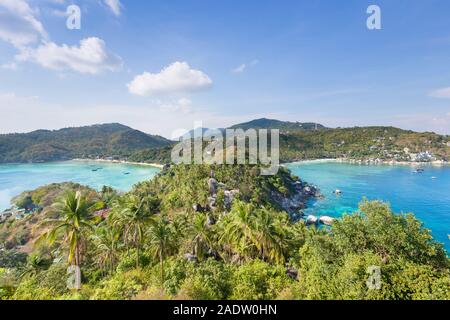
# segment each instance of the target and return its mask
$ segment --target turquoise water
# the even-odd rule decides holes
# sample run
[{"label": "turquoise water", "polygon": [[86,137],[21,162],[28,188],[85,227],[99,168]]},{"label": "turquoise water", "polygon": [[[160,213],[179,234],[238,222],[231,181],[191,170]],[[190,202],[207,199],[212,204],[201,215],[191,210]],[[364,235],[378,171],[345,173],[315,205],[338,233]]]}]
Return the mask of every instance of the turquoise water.
[{"label": "turquoise water", "polygon": [[37,164],[14,164],[0,165],[0,211],[10,207],[11,198],[27,190],[31,190],[50,183],[71,181],[86,185],[99,190],[102,186],[107,185],[121,191],[128,191],[135,183],[152,178],[159,172],[158,168],[148,166],[88,161],[69,161],[65,162],[61,162]]},{"label": "turquoise water", "polygon": [[[447,236],[450,232],[450,167],[425,167],[424,174],[415,174],[410,166],[391,166],[387,165],[373,166],[346,164],[331,162],[322,163],[318,162],[307,162],[287,165],[293,172],[304,180],[316,185],[320,188],[325,198],[311,203],[305,213],[317,215],[326,215],[338,217],[345,213],[355,211],[362,198],[366,197],[370,200],[383,200],[391,203],[392,208],[397,212],[413,212],[430,229],[437,240],[445,244],[447,251],[450,251],[450,241]],[[127,191],[137,182],[150,179],[158,173],[159,169],[153,167],[136,165],[82,161],[69,161],[56,163],[0,165],[0,211],[9,207],[11,198],[26,190],[30,190],[49,183],[71,181],[76,182],[99,189],[105,184],[122,191]],[[342,196],[336,196],[332,192],[337,189],[343,190]]]},{"label": "turquoise water", "polygon": [[[390,203],[395,212],[412,212],[424,223],[426,228],[431,229],[434,237],[445,245],[446,249],[450,253],[450,241],[447,236],[450,232],[450,166],[441,167],[425,166],[425,172],[421,174],[413,173],[413,168],[409,166],[373,165],[362,165],[331,162],[307,162],[287,165],[291,170],[302,179],[318,186],[326,199],[311,202],[305,213],[310,214],[338,217],[345,213],[354,212],[357,208],[359,202],[365,197],[370,200],[382,200]],[[338,188],[344,193],[338,197],[332,193]]]}]

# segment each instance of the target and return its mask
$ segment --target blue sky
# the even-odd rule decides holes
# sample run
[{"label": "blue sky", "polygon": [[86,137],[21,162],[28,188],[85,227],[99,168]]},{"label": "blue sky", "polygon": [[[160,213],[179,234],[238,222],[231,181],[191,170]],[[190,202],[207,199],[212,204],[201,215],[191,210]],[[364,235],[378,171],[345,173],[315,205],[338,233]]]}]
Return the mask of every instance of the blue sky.
[{"label": "blue sky", "polygon": [[[185,0],[138,1],[134,0],[0,0],[0,132],[22,132],[42,128],[55,128],[110,122],[120,122],[144,131],[170,137],[176,129],[191,129],[197,120],[209,127],[220,127],[261,117],[267,117],[293,121],[316,121],[328,126],[394,125],[401,128],[450,134],[450,2],[446,0],[398,0],[394,1],[334,0],[285,1]],[[71,3],[81,7],[81,30],[69,30],[66,26],[66,9]],[[366,8],[374,3],[381,8],[382,30],[368,30]]]}]

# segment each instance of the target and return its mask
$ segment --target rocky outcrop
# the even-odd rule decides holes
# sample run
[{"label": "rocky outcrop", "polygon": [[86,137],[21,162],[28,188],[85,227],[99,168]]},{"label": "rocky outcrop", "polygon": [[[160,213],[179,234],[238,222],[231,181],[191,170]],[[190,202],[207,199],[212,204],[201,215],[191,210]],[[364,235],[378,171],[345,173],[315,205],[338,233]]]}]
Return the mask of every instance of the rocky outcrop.
[{"label": "rocky outcrop", "polygon": [[225,190],[224,193],[224,206],[228,209],[230,209],[234,200],[235,200],[238,195],[239,195],[240,191],[236,189],[232,190]]},{"label": "rocky outcrop", "polygon": [[[293,221],[296,221],[303,217],[303,211],[306,207],[307,202],[311,199],[321,196],[318,188],[300,180],[297,180],[291,175],[287,173],[278,177],[278,184],[271,181],[269,185],[269,192],[264,199],[279,209],[285,211],[289,214]],[[196,212],[213,211],[218,208],[218,197],[219,191],[223,191],[223,208],[226,212],[230,210],[234,201],[242,192],[238,189],[231,189],[226,184],[222,183],[216,179],[214,171],[211,171],[210,177],[206,182],[206,186],[209,194],[205,206],[196,205],[194,209]]]},{"label": "rocky outcrop", "polygon": [[216,194],[218,190],[218,183],[216,179],[214,178],[210,178],[208,181],[209,192],[211,196],[216,195]]},{"label": "rocky outcrop", "polygon": [[286,273],[287,276],[294,280],[297,280],[298,278],[298,270],[295,270],[297,269],[290,267],[292,268],[287,268]]},{"label": "rocky outcrop", "polygon": [[198,261],[197,257],[194,255],[190,253],[185,253],[187,254],[183,254],[185,255],[183,256],[185,260],[188,260],[186,261],[190,262],[194,263]]},{"label": "rocky outcrop", "polygon": [[316,216],[310,215],[306,218],[306,225],[313,225],[317,224],[319,220]]},{"label": "rocky outcrop", "polygon": [[320,223],[321,223],[325,225],[330,225],[328,226],[332,225],[332,224],[335,220],[334,218],[327,216],[323,216],[319,218]]},{"label": "rocky outcrop", "polygon": [[314,186],[304,182],[300,181],[292,182],[291,191],[288,196],[277,191],[272,191],[272,196],[279,205],[284,210],[290,215],[293,220],[299,220],[303,215],[302,211],[306,208],[306,204],[308,200],[319,197],[320,193],[318,189]]}]

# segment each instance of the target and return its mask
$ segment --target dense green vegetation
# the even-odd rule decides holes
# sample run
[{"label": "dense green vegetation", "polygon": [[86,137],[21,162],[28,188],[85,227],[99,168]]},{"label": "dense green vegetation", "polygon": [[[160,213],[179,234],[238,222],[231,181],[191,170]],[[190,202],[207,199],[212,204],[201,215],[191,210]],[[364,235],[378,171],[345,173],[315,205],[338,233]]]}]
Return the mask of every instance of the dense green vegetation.
[{"label": "dense green vegetation", "polygon": [[314,130],[325,129],[323,125],[316,123],[306,122],[308,123],[298,122],[292,122],[284,121],[262,118],[239,124],[231,126],[230,129],[244,129],[242,130],[255,129],[257,130],[262,129],[279,129],[281,133],[285,133],[286,134],[294,132],[302,132]]},{"label": "dense green vegetation", "polygon": [[410,161],[414,160],[414,154],[427,151],[433,154],[436,160],[444,160],[448,161],[450,158],[450,137],[440,135],[433,133],[420,133],[398,129],[391,127],[356,127],[354,128],[324,129],[315,131],[295,132],[288,134],[282,134],[280,138],[280,152],[282,161],[286,162],[309,159],[334,158],[342,158],[362,160],[374,159],[404,161]]},{"label": "dense green vegetation", "polygon": [[[450,299],[450,264],[442,245],[434,241],[429,233],[413,215],[394,214],[386,203],[362,201],[359,213],[336,220],[331,228],[306,227],[302,221],[292,220],[283,208],[282,197],[288,199],[301,190],[293,187],[296,179],[286,169],[271,177],[261,177],[256,166],[174,166],[164,170],[155,179],[137,185],[128,194],[119,194],[106,186],[100,193],[74,184],[53,185],[29,192],[15,200],[42,205],[43,211],[22,221],[8,221],[1,227],[2,237],[10,239],[13,232],[19,228],[29,232],[25,251],[21,245],[14,244],[0,250],[0,297],[4,299],[306,299]],[[67,290],[66,285],[66,271],[69,264],[80,266],[83,276],[81,290]],[[369,289],[366,284],[369,277],[367,271],[370,266],[379,266],[381,270],[381,289]],[[226,192],[236,188],[240,190],[232,200]],[[218,184],[210,183],[213,172]],[[215,204],[208,206],[215,191]]]},{"label": "dense green vegetation", "polygon": [[125,158],[136,152],[144,149],[168,146],[172,142],[162,137],[149,135],[144,133],[119,124],[105,124],[76,128],[68,128],[55,131],[40,130],[24,134],[12,134],[0,135],[0,163],[41,162],[50,161],[67,160],[75,158],[85,158],[108,157]]},{"label": "dense green vegetation", "polygon": [[[421,133],[390,127],[362,127],[330,129],[314,123],[297,123],[266,119],[260,119],[249,122],[232,126],[231,129],[280,129],[280,158],[283,163],[305,160],[330,158],[365,161],[378,159],[382,161],[428,161],[439,160],[450,161],[450,137],[431,133]],[[137,153],[131,158],[135,161],[166,163],[170,162],[170,148],[155,149]],[[427,159],[416,156],[427,151],[432,157]]]},{"label": "dense green vegetation", "polygon": [[135,152],[128,157],[129,161],[142,163],[149,162],[147,163],[165,164],[171,162],[171,153],[173,145],[168,146],[159,148],[146,149],[139,151]]},{"label": "dense green vegetation", "polygon": [[[283,162],[289,162],[308,159],[341,158],[352,160],[366,160],[373,159],[403,161],[414,161],[416,154],[428,151],[434,158],[425,160],[450,160],[450,137],[431,133],[420,133],[389,127],[362,127],[330,129],[315,123],[286,122],[277,120],[259,119],[229,127],[232,129],[279,129],[281,134],[280,139],[280,157]],[[145,162],[165,164],[171,162],[171,152],[174,142],[158,136],[152,136],[119,124],[109,124],[78,128],[71,128],[54,131],[41,130],[26,134],[18,134],[0,135],[0,163],[19,162],[36,162],[62,160],[77,158],[112,158],[137,162]]]}]

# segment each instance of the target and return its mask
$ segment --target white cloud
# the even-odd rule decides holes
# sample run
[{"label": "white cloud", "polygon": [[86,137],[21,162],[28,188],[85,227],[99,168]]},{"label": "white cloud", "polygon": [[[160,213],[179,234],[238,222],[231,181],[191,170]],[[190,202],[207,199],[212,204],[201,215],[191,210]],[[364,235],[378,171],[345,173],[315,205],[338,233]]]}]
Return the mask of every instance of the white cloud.
[{"label": "white cloud", "polygon": [[42,39],[47,39],[47,34],[41,22],[36,17],[38,13],[38,10],[33,10],[25,0],[0,0],[0,39],[10,43],[17,48],[21,48],[28,45],[35,43]]},{"label": "white cloud", "polygon": [[446,87],[448,88],[443,88],[432,91],[429,95],[430,96],[436,98],[443,98],[450,99],[450,87]]},{"label": "white cloud", "polygon": [[104,0],[105,3],[110,9],[113,13],[114,15],[119,16],[121,15],[122,4],[121,4],[120,0]]},{"label": "white cloud", "polygon": [[237,67],[231,70],[232,73],[238,74],[242,73],[248,69],[249,67],[253,67],[259,64],[259,60],[255,59],[248,64],[244,63]]},{"label": "white cloud", "polygon": [[[102,39],[92,37],[81,40],[78,46],[59,45],[51,41],[41,22],[38,20],[39,10],[32,8],[26,0],[0,0],[0,39],[13,45],[19,52],[16,56],[15,62],[2,65],[0,67],[4,69],[16,70],[18,62],[27,61],[31,61],[51,70],[65,71],[69,70],[87,74],[97,74],[104,71],[114,71],[120,69],[123,63],[121,58],[107,50],[105,43]],[[58,4],[64,4],[65,0],[46,0]],[[121,4],[117,1],[116,6],[120,9]],[[54,11],[55,14],[62,14],[62,11]],[[113,1],[111,1],[111,4],[115,9]]]},{"label": "white cloud", "polygon": [[66,10],[54,9],[52,9],[48,12],[52,15],[56,17],[64,18],[69,16],[69,15]]},{"label": "white cloud", "polygon": [[114,71],[119,70],[122,66],[122,59],[118,56],[108,51],[103,40],[95,37],[92,37],[81,40],[79,46],[69,46],[64,44],[60,46],[52,42],[47,42],[41,45],[36,49],[26,49],[16,58],[20,61],[30,61],[35,62],[43,67],[54,70],[63,71],[69,70],[86,74],[97,74],[106,71]]},{"label": "white cloud", "polygon": [[11,70],[17,70],[18,67],[16,63],[14,62],[9,62],[11,63],[7,63],[0,66],[2,69]]},{"label": "white cloud", "polygon": [[235,73],[240,73],[244,72],[247,67],[247,65],[245,64],[243,64],[238,67],[233,69],[232,72]]},{"label": "white cloud", "polygon": [[187,62],[175,62],[162,70],[158,73],[153,73],[145,72],[142,74],[137,76],[127,85],[130,93],[141,96],[186,92],[190,92],[207,88],[212,85],[212,80],[204,73],[202,71],[191,69]]},{"label": "white cloud", "polygon": [[160,106],[160,110],[165,112],[178,113],[187,114],[192,112],[192,101],[186,98],[182,98],[180,99],[174,103],[162,103]]}]

